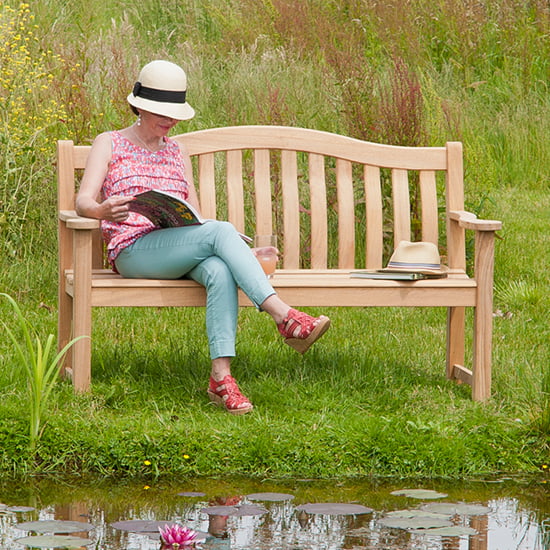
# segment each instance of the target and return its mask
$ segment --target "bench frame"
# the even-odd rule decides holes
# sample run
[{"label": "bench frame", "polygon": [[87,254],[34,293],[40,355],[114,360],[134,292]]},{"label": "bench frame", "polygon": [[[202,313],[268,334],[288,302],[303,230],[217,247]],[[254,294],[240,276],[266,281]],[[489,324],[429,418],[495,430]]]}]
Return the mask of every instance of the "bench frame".
[{"label": "bench frame", "polygon": [[[240,230],[270,235],[274,230],[273,186],[279,186],[281,206],[278,214],[282,238],[283,264],[271,281],[282,299],[296,307],[386,307],[390,306],[447,307],[446,377],[472,385],[472,399],[484,402],[491,396],[492,315],[495,232],[503,227],[500,221],[479,219],[464,209],[462,144],[451,141],[443,147],[401,147],[377,144],[320,131],[276,126],[242,126],[204,130],[175,136],[186,145],[194,161],[195,180],[204,217],[216,218],[222,201],[227,219]],[[125,279],[106,268],[98,220],[80,217],[74,210],[76,174],[84,168],[90,148],[64,140],[58,143],[59,295],[58,345],[61,349],[72,337],[92,336],[92,308],[150,306],[202,307],[206,305],[204,288],[190,280],[159,280]],[[392,244],[411,239],[410,170],[418,174],[419,195],[422,206],[421,239],[439,244],[441,233],[446,233],[447,278],[409,282],[350,278],[350,270],[384,267],[384,211],[380,170],[391,174]],[[76,341],[63,366],[64,373],[71,377],[76,391],[88,391],[91,380],[91,337]],[[337,218],[337,250],[330,251],[328,213],[333,208],[326,195],[329,185],[335,186]],[[465,314],[468,307],[474,308],[472,369],[465,368]],[[474,230],[474,276],[466,274],[466,230]],[[299,241],[305,212],[311,224],[308,235],[311,258],[308,266],[303,265],[304,243]],[[252,177],[243,166],[243,154],[247,150],[253,150]],[[443,199],[438,198],[437,172],[445,173]],[[328,183],[326,157],[333,158],[333,184]],[[364,239],[363,256],[357,261],[356,243]],[[219,152],[224,153],[222,183],[220,191]],[[307,177],[299,162],[300,155],[307,155]],[[357,223],[357,205],[363,205],[363,219]],[[252,305],[240,291],[239,300],[242,306]],[[280,156],[275,171],[271,150]],[[245,205],[253,194],[253,212]],[[440,210],[444,210],[444,223],[439,223]],[[306,192],[309,209],[302,204]],[[358,226],[366,233],[359,236]]]}]

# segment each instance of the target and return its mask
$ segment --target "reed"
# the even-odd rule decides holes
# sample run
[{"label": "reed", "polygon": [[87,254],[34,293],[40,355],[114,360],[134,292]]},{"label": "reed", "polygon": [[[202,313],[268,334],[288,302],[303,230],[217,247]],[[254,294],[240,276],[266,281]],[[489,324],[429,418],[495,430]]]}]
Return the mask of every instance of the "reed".
[{"label": "reed", "polygon": [[36,444],[41,435],[44,421],[44,416],[50,395],[58,380],[60,366],[66,353],[74,343],[83,337],[71,340],[60,352],[56,353],[56,340],[55,335],[49,334],[44,343],[38,336],[26,320],[16,301],[6,293],[0,293],[0,297],[6,298],[12,308],[19,325],[23,343],[21,345],[21,340],[6,322],[2,323],[16,351],[20,364],[24,371],[27,383],[27,402],[29,410],[29,447],[32,453],[36,448]]}]

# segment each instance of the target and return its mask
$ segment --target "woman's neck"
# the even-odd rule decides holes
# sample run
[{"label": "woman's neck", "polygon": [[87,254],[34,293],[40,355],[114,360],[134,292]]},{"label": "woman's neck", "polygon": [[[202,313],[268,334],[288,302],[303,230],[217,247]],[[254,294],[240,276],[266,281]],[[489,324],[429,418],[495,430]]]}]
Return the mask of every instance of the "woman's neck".
[{"label": "woman's neck", "polygon": [[140,146],[152,152],[156,152],[164,148],[165,144],[163,137],[148,137],[144,135],[142,130],[140,133],[140,129],[137,124],[133,124],[132,126],[128,128],[128,133],[134,142]]}]

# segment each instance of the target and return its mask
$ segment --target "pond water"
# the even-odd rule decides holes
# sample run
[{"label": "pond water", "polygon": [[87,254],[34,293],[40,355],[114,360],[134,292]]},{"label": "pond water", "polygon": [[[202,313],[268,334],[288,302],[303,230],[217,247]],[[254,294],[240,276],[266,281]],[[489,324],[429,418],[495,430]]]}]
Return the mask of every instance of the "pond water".
[{"label": "pond water", "polygon": [[[508,478],[470,481],[458,483],[429,481],[424,482],[347,480],[342,482],[309,480],[257,481],[241,479],[221,480],[203,479],[172,481],[125,482],[55,479],[37,479],[20,483],[0,482],[0,548],[8,550],[26,548],[20,538],[36,535],[36,547],[41,547],[43,537],[23,523],[50,520],[62,520],[47,529],[61,529],[62,522],[82,522],[82,531],[61,535],[88,539],[78,543],[97,550],[156,550],[160,548],[158,522],[178,523],[195,530],[205,539],[201,546],[205,549],[261,550],[282,549],[305,550],[333,549],[434,550],[550,550],[550,477],[542,473],[539,479],[523,480]],[[437,517],[431,512],[445,512],[452,529],[442,533],[425,527],[413,529],[394,525],[403,510],[412,516]],[[311,503],[326,503],[320,513],[302,505]],[[414,496],[401,491],[411,489],[428,491]],[[151,532],[140,532],[144,527]],[[467,507],[460,503],[475,505]]]}]

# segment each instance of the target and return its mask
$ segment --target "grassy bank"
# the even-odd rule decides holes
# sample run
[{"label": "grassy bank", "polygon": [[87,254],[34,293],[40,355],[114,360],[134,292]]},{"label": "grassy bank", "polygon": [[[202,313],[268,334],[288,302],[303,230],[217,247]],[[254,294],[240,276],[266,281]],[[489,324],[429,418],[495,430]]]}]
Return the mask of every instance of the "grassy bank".
[{"label": "grassy bank", "polygon": [[[0,474],[85,472],[109,475],[206,475],[239,474],[280,477],[401,476],[464,476],[492,472],[537,472],[550,462],[550,378],[547,277],[543,269],[549,246],[550,102],[548,92],[548,3],[489,2],[466,11],[450,1],[405,3],[399,11],[368,2],[261,1],[141,2],[139,9],[126,0],[108,8],[91,3],[48,1],[32,7],[8,2],[1,6],[0,32],[6,47],[1,53],[2,144],[0,290],[14,296],[40,335],[56,332],[54,140],[64,136],[86,144],[99,132],[132,122],[124,100],[141,65],[154,57],[167,57],[184,65],[190,77],[189,100],[199,115],[179,131],[229,124],[295,124],[389,143],[438,145],[449,139],[461,139],[465,146],[468,207],[484,217],[504,220],[495,267],[494,399],[488,404],[471,403],[469,389],[444,380],[444,311],[434,310],[333,310],[334,329],[303,358],[282,344],[267,318],[249,310],[241,312],[235,375],[257,407],[253,415],[234,419],[209,405],[205,393],[209,365],[202,310],[95,312],[93,392],[75,397],[69,385],[62,382],[53,394],[35,455],[29,453],[25,377],[7,337],[0,339]],[[6,303],[0,303],[0,316],[9,323],[13,316]]]}]

